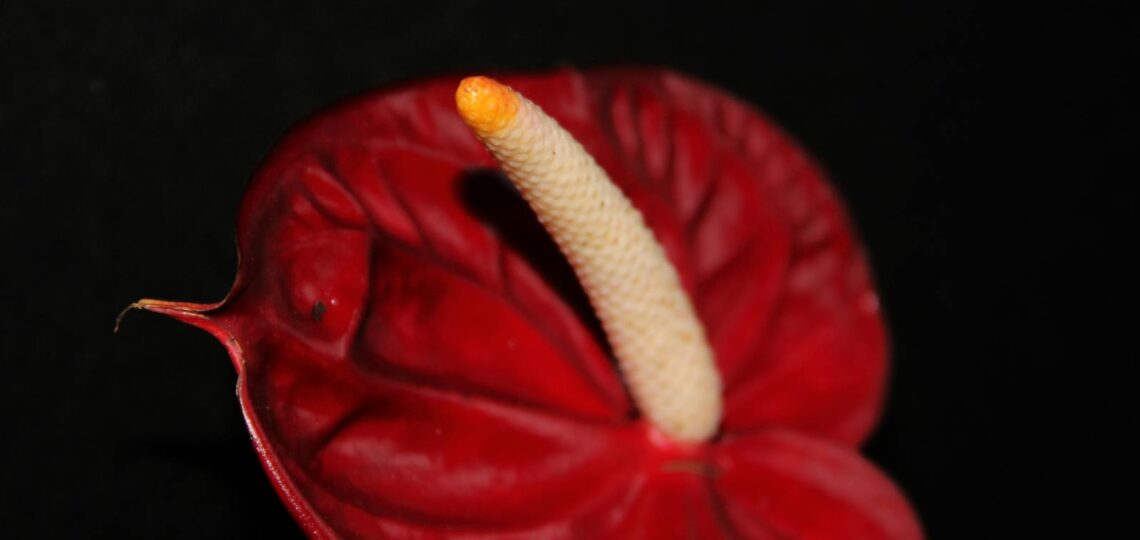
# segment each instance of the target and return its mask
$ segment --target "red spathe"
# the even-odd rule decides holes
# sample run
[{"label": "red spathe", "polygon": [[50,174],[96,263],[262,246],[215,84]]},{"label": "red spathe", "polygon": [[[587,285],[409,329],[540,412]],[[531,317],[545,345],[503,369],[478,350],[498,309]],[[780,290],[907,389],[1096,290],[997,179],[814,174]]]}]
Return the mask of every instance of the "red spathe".
[{"label": "red spathe", "polygon": [[918,521],[900,492],[856,451],[878,416],[886,365],[885,334],[862,250],[835,195],[814,163],[763,115],[716,90],[671,72],[652,70],[567,71],[499,79],[543,107],[581,142],[639,209],[675,264],[706,328],[726,387],[722,432],[709,443],[684,448],[661,438],[636,415],[573,272],[453,108],[457,78],[435,80],[366,96],[322,114],[288,136],[257,175],[242,206],[237,228],[241,267],[229,297],[218,305],[157,303],[146,306],[207,329],[226,344],[239,374],[239,399],[262,459],[278,491],[307,532],[314,537],[856,538],[920,539]]}]

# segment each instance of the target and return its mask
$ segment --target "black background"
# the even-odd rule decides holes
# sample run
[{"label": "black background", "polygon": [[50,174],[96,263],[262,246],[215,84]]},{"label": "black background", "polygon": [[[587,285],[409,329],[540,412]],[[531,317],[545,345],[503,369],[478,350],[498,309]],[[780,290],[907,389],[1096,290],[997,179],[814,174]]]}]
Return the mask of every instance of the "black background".
[{"label": "black background", "polygon": [[564,0],[525,4],[425,2],[235,6],[200,3],[103,2],[78,5],[4,1],[0,6],[0,200],[3,237],[0,391],[0,529],[10,536],[243,537],[300,535],[259,469],[234,397],[232,369],[223,349],[205,333],[154,315],[131,313],[118,335],[110,332],[118,310],[141,296],[211,302],[225,295],[235,267],[232,224],[247,180],[287,128],[337,100],[386,84],[441,73],[544,69],[561,65],[654,64],[680,69],[715,83],[768,111],[829,169],[868,245],[893,330],[895,360],[886,416],[866,452],[908,492],[932,538],[1004,537],[1035,532],[1102,534],[1130,515],[1128,499],[1102,488],[1125,485],[1126,453],[1113,434],[1136,432],[1136,407],[1124,368],[1135,360],[1134,270],[1119,256],[1135,250],[1135,168],[1119,168],[1131,146],[1132,93],[1121,82],[1137,65],[1137,20],[1098,6],[1002,12],[960,2],[882,2],[871,7],[813,2],[585,7]]}]

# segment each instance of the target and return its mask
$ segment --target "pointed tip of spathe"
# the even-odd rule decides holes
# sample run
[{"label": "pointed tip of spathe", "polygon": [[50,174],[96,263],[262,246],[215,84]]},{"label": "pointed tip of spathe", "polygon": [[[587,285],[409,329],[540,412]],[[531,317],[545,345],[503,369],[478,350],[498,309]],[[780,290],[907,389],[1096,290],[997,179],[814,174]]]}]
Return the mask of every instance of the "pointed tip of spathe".
[{"label": "pointed tip of spathe", "polygon": [[204,304],[185,302],[179,302],[151,299],[142,299],[125,307],[117,316],[114,324],[113,333],[117,333],[126,314],[137,309],[145,310],[166,315],[195,326],[209,330],[208,320],[204,313],[216,308],[217,304]]}]

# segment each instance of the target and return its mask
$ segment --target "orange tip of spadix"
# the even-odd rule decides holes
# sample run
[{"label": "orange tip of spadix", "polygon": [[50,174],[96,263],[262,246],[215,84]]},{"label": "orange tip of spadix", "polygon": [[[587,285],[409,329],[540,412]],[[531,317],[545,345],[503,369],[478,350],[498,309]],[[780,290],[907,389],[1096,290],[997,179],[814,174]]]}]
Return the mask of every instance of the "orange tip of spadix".
[{"label": "orange tip of spadix", "polygon": [[517,113],[519,105],[519,98],[511,88],[492,79],[482,76],[474,76],[463,79],[456,90],[456,103],[458,111],[466,123],[478,134],[483,135],[493,133],[507,126]]}]

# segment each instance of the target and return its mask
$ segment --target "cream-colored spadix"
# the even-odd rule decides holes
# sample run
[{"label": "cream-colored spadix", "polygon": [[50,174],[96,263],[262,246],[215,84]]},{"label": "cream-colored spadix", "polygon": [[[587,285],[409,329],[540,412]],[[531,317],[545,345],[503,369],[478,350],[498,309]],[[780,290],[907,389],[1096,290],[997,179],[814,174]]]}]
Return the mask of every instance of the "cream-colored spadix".
[{"label": "cream-colored spadix", "polygon": [[582,146],[536,105],[508,87],[484,77],[470,77],[461,83],[456,94],[458,111],[521,192],[572,265],[603,326],[636,405],[655,427],[678,441],[701,441],[713,436],[718,426],[722,410],[721,381],[702,327],[671,263],[636,209]]}]

